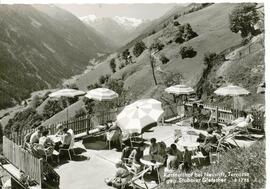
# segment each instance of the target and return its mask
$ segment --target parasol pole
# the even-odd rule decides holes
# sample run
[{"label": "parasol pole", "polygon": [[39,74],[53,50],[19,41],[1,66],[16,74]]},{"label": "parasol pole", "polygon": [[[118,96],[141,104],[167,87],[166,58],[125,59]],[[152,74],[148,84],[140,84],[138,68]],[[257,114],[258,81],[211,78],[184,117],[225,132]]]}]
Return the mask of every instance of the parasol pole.
[{"label": "parasol pole", "polygon": [[68,126],[68,106],[66,111],[67,121],[67,128]]}]

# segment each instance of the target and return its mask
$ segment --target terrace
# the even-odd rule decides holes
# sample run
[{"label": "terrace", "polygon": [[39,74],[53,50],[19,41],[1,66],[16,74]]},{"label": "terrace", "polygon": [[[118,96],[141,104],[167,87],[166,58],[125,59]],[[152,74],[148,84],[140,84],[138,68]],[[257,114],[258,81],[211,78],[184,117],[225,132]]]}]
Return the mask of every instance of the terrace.
[{"label": "terrace", "polygon": [[[104,178],[113,176],[115,173],[115,163],[121,158],[121,152],[116,151],[116,149],[108,150],[110,149],[105,148],[105,140],[101,140],[101,145],[96,140],[91,142],[91,137],[98,137],[102,139],[105,133],[94,126],[90,116],[86,116],[78,119],[70,120],[67,122],[63,122],[63,124],[74,131],[76,139],[75,147],[76,155],[72,157],[71,161],[62,162],[61,164],[53,168],[51,171],[55,172],[55,175],[59,175],[59,188],[99,188],[104,189],[109,187],[104,182]],[[20,170],[34,180],[35,184],[34,188],[40,188],[46,181],[43,180],[43,160],[35,158],[28,152],[19,147],[23,144],[23,139],[26,134],[33,131],[31,130],[25,130],[21,132],[13,133],[9,136],[4,137],[4,156],[8,162],[7,164],[3,164],[2,167],[20,184]],[[185,118],[180,118],[177,113],[177,109],[176,105],[164,106],[163,108],[165,111],[161,122],[143,134],[143,138],[147,141],[154,137],[159,141],[164,141],[168,145],[174,142],[174,138],[175,130],[188,129],[198,133],[203,133],[207,131],[199,130],[190,127],[190,122],[189,113],[192,108],[191,104],[185,104]],[[204,108],[213,111],[215,116],[215,120],[219,123],[226,123],[234,119],[238,112],[232,112],[226,109],[204,105]],[[96,116],[100,125],[101,125],[108,121],[114,121],[119,110],[115,110],[105,114]],[[250,146],[254,141],[235,140],[239,146]],[[52,135],[56,132],[56,124],[48,127]],[[190,135],[189,138],[190,142],[195,142],[197,137],[198,136]],[[77,148],[80,152],[77,154]]]}]

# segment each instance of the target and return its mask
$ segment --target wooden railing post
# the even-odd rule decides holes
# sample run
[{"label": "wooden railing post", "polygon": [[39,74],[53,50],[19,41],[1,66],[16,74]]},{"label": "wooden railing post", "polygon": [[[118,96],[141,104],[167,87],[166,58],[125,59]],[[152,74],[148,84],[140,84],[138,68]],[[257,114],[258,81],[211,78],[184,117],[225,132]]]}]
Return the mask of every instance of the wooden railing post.
[{"label": "wooden railing post", "polygon": [[91,126],[91,116],[92,115],[88,114],[86,116],[86,124],[87,124],[86,129],[86,133],[88,136]]},{"label": "wooden railing post", "polygon": [[216,107],[216,111],[215,109],[216,113],[216,123],[220,122],[219,121],[219,116],[218,118],[219,114],[218,110],[219,111],[218,106],[216,106]]},{"label": "wooden railing post", "polygon": [[39,164],[40,168],[39,166],[40,174],[39,172],[40,176],[39,185],[40,189],[42,189],[43,175],[43,161],[41,157],[39,160]]}]

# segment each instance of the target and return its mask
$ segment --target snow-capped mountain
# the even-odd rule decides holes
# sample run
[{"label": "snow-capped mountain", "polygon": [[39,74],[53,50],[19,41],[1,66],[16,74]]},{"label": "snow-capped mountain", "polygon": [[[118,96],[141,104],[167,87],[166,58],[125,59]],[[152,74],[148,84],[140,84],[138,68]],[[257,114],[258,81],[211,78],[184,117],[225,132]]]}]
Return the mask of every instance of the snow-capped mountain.
[{"label": "snow-capped mountain", "polygon": [[134,37],[134,31],[136,34],[136,30],[140,27],[144,25],[150,21],[146,20],[142,20],[142,19],[123,17],[117,16],[111,18],[109,17],[98,17],[95,15],[87,15],[89,16],[80,17],[81,20],[86,24],[90,26],[100,33],[104,36],[108,38],[114,43],[120,47],[126,43]]},{"label": "snow-capped mountain", "polygon": [[125,17],[116,16],[112,18],[114,19],[112,20],[114,20],[119,24],[127,28],[128,29],[133,29],[137,27],[145,21],[140,19],[135,18],[131,18]]},{"label": "snow-capped mountain", "polygon": [[101,22],[104,22],[104,20],[111,20],[112,22],[114,21],[121,26],[126,29],[129,30],[133,29],[137,27],[144,22],[145,22],[145,20],[134,18],[125,17],[115,16],[111,18],[107,17],[96,17],[98,16],[91,14],[93,15],[83,16],[85,17],[80,17],[81,20],[86,23],[92,25],[94,25]]}]

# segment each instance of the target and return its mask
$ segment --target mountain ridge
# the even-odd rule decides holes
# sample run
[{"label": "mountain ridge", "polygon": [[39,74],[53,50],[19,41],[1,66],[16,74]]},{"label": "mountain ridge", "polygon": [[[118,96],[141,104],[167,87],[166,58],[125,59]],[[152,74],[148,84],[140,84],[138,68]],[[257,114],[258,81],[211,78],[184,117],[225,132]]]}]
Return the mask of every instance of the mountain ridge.
[{"label": "mountain ridge", "polygon": [[28,97],[33,91],[56,86],[60,84],[62,79],[70,77],[83,71],[89,63],[90,59],[97,57],[97,53],[107,53],[111,51],[102,38],[102,37],[87,27],[76,17],[70,13],[57,7],[45,5],[0,5],[0,68],[0,106],[1,108],[13,105]]}]

